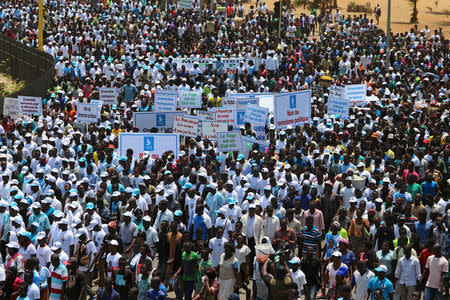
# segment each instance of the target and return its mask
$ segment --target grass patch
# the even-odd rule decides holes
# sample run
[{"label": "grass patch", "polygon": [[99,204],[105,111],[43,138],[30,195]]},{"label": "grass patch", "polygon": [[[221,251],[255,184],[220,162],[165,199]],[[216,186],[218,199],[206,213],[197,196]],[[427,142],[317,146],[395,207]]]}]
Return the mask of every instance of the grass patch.
[{"label": "grass patch", "polygon": [[22,81],[16,80],[9,75],[4,73],[0,73],[0,97],[6,96],[14,93],[22,89],[25,85],[25,81]]}]

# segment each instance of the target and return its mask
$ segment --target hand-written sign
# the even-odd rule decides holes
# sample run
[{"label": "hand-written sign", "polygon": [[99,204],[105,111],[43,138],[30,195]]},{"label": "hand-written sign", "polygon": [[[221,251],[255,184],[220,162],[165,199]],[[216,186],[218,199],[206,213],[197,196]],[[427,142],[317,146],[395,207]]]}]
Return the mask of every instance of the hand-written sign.
[{"label": "hand-written sign", "polygon": [[226,132],[228,129],[228,124],[223,122],[203,121],[202,122],[202,128],[201,135],[203,139],[207,138],[208,139],[213,140],[217,139],[217,132]]},{"label": "hand-written sign", "polygon": [[176,111],[177,101],[177,91],[167,90],[162,90],[158,89],[157,91],[156,89],[154,108],[155,111]]},{"label": "hand-written sign", "polygon": [[199,120],[194,118],[190,118],[185,116],[175,116],[174,118],[173,133],[174,133],[190,137],[197,137],[198,130],[199,124]]},{"label": "hand-written sign", "polygon": [[345,94],[346,98],[350,103],[351,106],[355,105],[360,106],[364,106],[366,102],[366,95],[367,85],[365,84],[356,84],[352,85],[346,85],[345,88]]},{"label": "hand-written sign", "polygon": [[97,122],[99,117],[99,106],[95,103],[78,103],[77,106],[77,120],[80,122]]},{"label": "hand-written sign", "polygon": [[251,125],[256,125],[265,126],[267,120],[268,112],[269,114],[269,109],[261,107],[257,105],[248,104],[245,112],[244,121],[253,124]]},{"label": "hand-written sign", "polygon": [[20,113],[26,115],[37,114],[41,115],[42,113],[42,98],[38,97],[18,96],[18,100],[19,110]]},{"label": "hand-written sign", "polygon": [[219,151],[223,152],[234,151],[239,151],[243,149],[242,138],[240,132],[236,131],[232,132],[223,132],[217,133],[217,140]]},{"label": "hand-written sign", "polygon": [[119,93],[119,89],[117,88],[103,87],[99,89],[99,96],[100,100],[102,100],[104,105],[112,105],[117,104],[118,100]]},{"label": "hand-written sign", "polygon": [[216,121],[221,122],[225,122],[231,125],[234,125],[235,121],[235,109],[230,107],[231,108],[217,108],[215,109],[216,115]]},{"label": "hand-written sign", "polygon": [[345,95],[345,89],[344,87],[336,86],[331,86],[329,92],[328,102],[327,105],[328,109],[327,113],[329,114],[338,115],[343,118],[347,118],[349,117],[349,113],[350,103],[347,99]]},{"label": "hand-written sign", "polygon": [[202,106],[202,92],[200,91],[181,91],[183,92],[179,92],[179,106],[182,108],[201,108]]},{"label": "hand-written sign", "polygon": [[4,100],[3,115],[8,116],[12,119],[16,119],[18,117],[19,113],[19,109],[18,100],[17,98],[13,98],[5,97]]}]

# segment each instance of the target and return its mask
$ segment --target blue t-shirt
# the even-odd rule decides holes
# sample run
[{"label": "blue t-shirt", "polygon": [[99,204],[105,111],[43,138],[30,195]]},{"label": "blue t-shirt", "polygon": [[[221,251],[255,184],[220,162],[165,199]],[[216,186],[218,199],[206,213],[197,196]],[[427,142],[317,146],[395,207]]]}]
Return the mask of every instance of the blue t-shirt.
[{"label": "blue t-shirt", "polygon": [[147,295],[147,298],[151,300],[165,300],[166,298],[163,291],[159,290],[150,289]]},{"label": "blue t-shirt", "polygon": [[127,85],[123,86],[124,94],[124,100],[125,102],[133,100],[135,96],[138,92],[137,88],[134,85],[130,84],[131,85]]},{"label": "blue t-shirt", "polygon": [[421,224],[420,221],[416,221],[414,224],[416,231],[420,236],[420,243],[423,244],[424,244],[426,239],[428,238],[433,225],[430,221],[426,222],[425,224]]},{"label": "blue t-shirt", "polygon": [[352,265],[356,258],[354,254],[351,250],[348,250],[347,254],[343,254],[341,258],[341,262],[347,265],[348,266]]},{"label": "blue t-shirt", "polygon": [[389,279],[385,278],[384,279],[380,281],[378,277],[377,276],[370,279],[370,280],[368,284],[368,288],[371,289],[371,300],[374,300],[374,294],[375,290],[380,289],[382,290],[384,300],[389,300],[389,294],[393,293],[394,290],[393,285]]},{"label": "blue t-shirt", "polygon": [[433,182],[426,182],[422,183],[422,189],[425,197],[429,194],[433,195],[433,197],[436,193],[437,187],[438,189],[438,185],[436,182],[432,181]]},{"label": "blue t-shirt", "polygon": [[335,235],[332,234],[332,232],[326,233],[325,240],[326,251],[324,259],[325,258],[329,258],[333,253],[334,252],[339,250],[339,240],[341,239],[341,235],[338,233]]},{"label": "blue t-shirt", "polygon": [[203,216],[197,215],[196,213],[193,218],[193,239],[197,239],[197,229],[200,228],[202,229],[202,235],[201,239],[205,241],[207,240],[208,234],[208,230],[204,220]]},{"label": "blue t-shirt", "polygon": [[112,289],[110,294],[106,296],[105,289],[101,289],[98,294],[98,299],[101,300],[114,300],[119,299],[120,294],[116,291],[117,290]]}]

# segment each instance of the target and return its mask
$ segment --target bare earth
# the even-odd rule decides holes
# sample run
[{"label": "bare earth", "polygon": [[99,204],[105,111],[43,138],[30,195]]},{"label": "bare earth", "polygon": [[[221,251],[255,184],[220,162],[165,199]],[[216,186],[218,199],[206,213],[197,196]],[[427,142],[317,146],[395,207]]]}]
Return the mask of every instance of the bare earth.
[{"label": "bare earth", "polygon": [[[450,0],[437,0],[437,8],[436,5],[436,0],[418,0],[417,3],[419,21],[418,26],[419,30],[423,29],[426,24],[432,31],[437,29],[442,28],[447,39],[450,33]],[[392,0],[391,5],[391,31],[395,33],[408,31],[415,25],[409,23],[412,7],[408,0]],[[376,1],[366,0],[356,0],[356,4],[361,5],[366,5],[366,3],[370,3],[372,10],[379,4],[381,5],[382,13],[379,26],[385,30],[386,30],[387,13],[387,0]],[[337,2],[342,14],[347,15],[347,5],[354,0],[338,0]],[[277,0],[266,0],[268,9],[273,10],[273,3]],[[300,7],[296,7],[296,15],[303,13],[310,12]],[[246,9],[248,9],[250,5],[255,5],[256,0],[251,0],[247,2]],[[371,14],[371,18],[375,19],[375,15]],[[351,12],[351,15],[360,14]]]}]

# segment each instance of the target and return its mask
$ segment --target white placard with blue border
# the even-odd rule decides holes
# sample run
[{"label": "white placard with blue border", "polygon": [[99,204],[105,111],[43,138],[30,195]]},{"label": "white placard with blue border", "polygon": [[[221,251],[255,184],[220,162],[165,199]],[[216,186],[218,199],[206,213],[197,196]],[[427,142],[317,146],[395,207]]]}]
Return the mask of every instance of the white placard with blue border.
[{"label": "white placard with blue border", "polygon": [[278,129],[285,129],[289,124],[293,127],[298,125],[302,125],[311,121],[311,90],[305,90],[292,93],[288,93],[278,94],[274,96],[275,115],[275,127]]},{"label": "white placard with blue border", "polygon": [[176,111],[177,105],[177,91],[168,90],[164,90],[158,89],[155,94],[154,111]]},{"label": "white placard with blue border", "polygon": [[178,158],[179,148],[179,135],[175,134],[167,134],[145,133],[119,133],[119,152],[120,156],[125,156],[128,149],[133,149],[133,157],[138,159],[142,159],[144,154],[148,154],[152,159],[161,158],[164,153],[168,151],[173,151],[176,158]]},{"label": "white placard with blue border", "polygon": [[330,115],[338,115],[342,118],[347,119],[349,116],[350,103],[346,97],[345,93],[345,89],[344,87],[336,86],[331,86],[329,90],[329,95],[327,105],[327,109],[328,107],[327,113]]},{"label": "white placard with blue border", "polygon": [[247,122],[252,124],[253,125],[265,126],[265,125],[267,121],[267,117],[269,112],[268,108],[261,107],[257,105],[249,104],[248,104],[245,111],[244,122]]},{"label": "white placard with blue border", "polygon": [[169,112],[134,112],[133,117],[133,123],[134,127],[138,128],[140,132],[150,132],[151,128],[156,128],[159,130],[172,130],[174,122],[174,116],[182,116],[187,113],[183,111],[171,111]]},{"label": "white placard with blue border", "polygon": [[357,105],[358,106],[365,106],[366,102],[367,95],[366,93],[367,89],[367,85],[365,84],[355,84],[351,85],[346,85],[345,88],[345,95],[351,106]]}]

